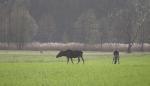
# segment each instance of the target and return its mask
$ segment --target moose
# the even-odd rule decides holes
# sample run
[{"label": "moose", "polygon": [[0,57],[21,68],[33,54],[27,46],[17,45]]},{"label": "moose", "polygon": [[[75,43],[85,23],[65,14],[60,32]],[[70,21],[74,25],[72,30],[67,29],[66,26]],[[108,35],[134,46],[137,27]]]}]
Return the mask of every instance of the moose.
[{"label": "moose", "polygon": [[63,57],[61,56],[66,56],[67,58],[67,65],[69,63],[69,59],[71,59],[71,61],[74,65],[73,58],[78,58],[78,64],[80,61],[80,57],[82,60],[84,65],[84,63],[83,52],[80,50],[66,50],[64,51],[60,51],[56,56],[56,58]]},{"label": "moose", "polygon": [[114,57],[113,58],[113,62],[111,63],[116,64],[118,61],[118,64],[120,64],[119,57],[120,59],[119,52],[120,51],[116,50],[113,52]]}]

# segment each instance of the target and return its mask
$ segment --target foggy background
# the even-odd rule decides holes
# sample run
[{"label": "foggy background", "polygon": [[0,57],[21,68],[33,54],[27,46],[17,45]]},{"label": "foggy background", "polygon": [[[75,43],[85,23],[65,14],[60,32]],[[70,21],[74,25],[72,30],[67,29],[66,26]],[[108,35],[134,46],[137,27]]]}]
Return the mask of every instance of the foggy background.
[{"label": "foggy background", "polygon": [[72,43],[78,43],[91,45],[98,44],[98,48],[102,48],[104,44],[107,46],[106,43],[125,44],[127,52],[131,52],[132,45],[138,45],[138,49],[143,52],[144,50],[145,43],[147,50],[150,50],[150,45],[149,47],[150,39],[150,0],[0,0],[0,49],[10,49],[12,46],[12,44],[16,46],[17,49],[23,49],[26,44],[33,43]]}]

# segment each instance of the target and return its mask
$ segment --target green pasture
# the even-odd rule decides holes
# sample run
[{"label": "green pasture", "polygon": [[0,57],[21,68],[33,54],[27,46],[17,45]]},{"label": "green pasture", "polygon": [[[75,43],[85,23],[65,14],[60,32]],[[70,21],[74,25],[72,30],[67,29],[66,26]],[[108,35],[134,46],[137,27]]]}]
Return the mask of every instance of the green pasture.
[{"label": "green pasture", "polygon": [[133,53],[131,54],[121,53],[120,64],[112,64],[112,52],[94,52],[88,51],[84,52],[85,64],[82,64],[82,62],[78,64],[76,59],[74,59],[75,64],[70,63],[68,64],[66,63],[66,59],[65,57],[59,58],[58,59],[55,57],[58,52],[59,51],[46,51],[42,54],[38,51],[0,51],[0,86],[150,86],[150,54],[149,52],[141,53]]}]

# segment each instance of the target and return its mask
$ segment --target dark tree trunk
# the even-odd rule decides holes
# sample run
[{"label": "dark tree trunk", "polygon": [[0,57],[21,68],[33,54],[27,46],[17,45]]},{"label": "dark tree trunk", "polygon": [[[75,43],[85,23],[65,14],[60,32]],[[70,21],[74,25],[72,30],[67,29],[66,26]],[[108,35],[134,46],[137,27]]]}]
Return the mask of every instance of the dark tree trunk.
[{"label": "dark tree trunk", "polygon": [[140,51],[143,52],[144,50],[144,28],[141,27],[141,46]]},{"label": "dark tree trunk", "polygon": [[141,45],[140,51],[143,52],[144,50],[144,42],[142,42]]},{"label": "dark tree trunk", "polygon": [[100,47],[102,51],[103,45],[103,40],[101,36],[100,43]]},{"label": "dark tree trunk", "polygon": [[22,50],[24,46],[24,43],[17,43],[17,49]]},{"label": "dark tree trunk", "polygon": [[127,53],[131,53],[132,44],[130,42],[128,45]]}]

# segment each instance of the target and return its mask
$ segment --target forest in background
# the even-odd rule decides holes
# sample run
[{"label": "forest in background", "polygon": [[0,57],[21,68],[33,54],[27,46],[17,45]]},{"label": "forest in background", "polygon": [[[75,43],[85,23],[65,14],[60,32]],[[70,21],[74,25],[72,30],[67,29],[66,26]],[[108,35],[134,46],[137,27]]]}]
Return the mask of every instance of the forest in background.
[{"label": "forest in background", "polygon": [[144,43],[150,43],[150,28],[149,30],[150,24],[150,0],[0,0],[0,43],[7,45],[8,49],[11,44],[15,44],[18,49],[22,49],[26,44],[35,42],[44,43],[69,43],[71,42],[87,44],[99,44],[102,46],[106,43],[114,43],[127,44],[127,51],[130,52],[132,47],[134,43],[140,44],[140,50],[143,51],[144,49]]}]

